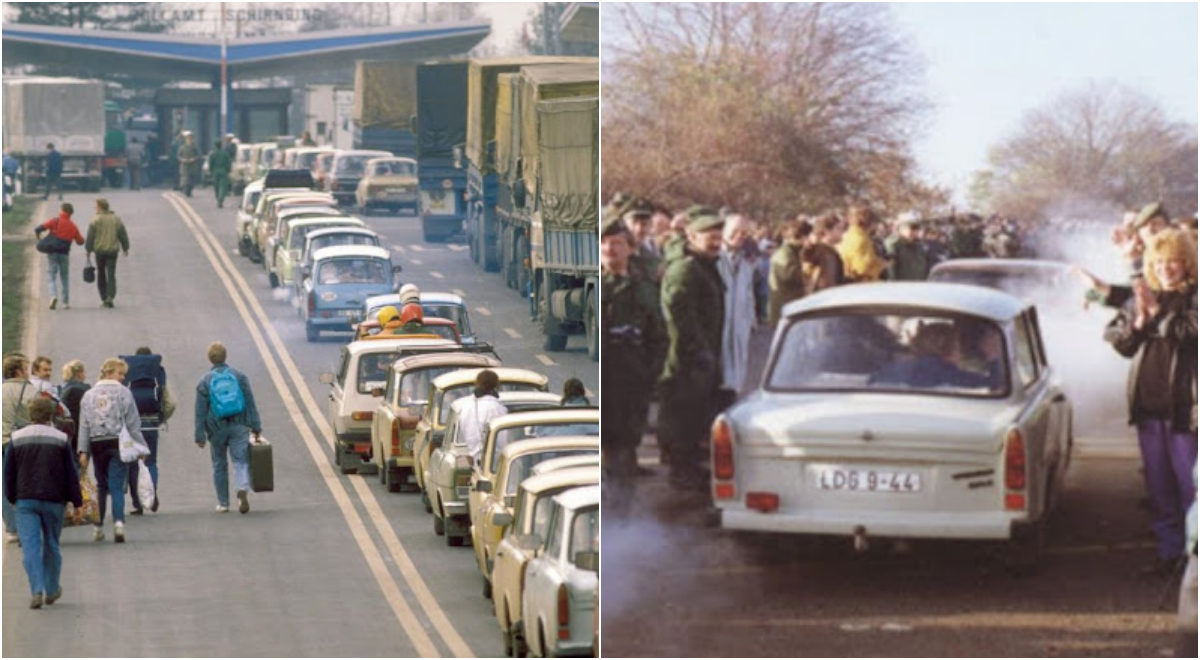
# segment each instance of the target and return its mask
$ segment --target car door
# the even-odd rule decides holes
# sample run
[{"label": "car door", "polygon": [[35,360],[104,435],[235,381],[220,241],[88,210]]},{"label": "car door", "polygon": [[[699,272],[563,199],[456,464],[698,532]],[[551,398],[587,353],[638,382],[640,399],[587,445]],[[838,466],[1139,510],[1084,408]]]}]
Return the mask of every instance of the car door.
[{"label": "car door", "polygon": [[344,408],[346,382],[351,370],[353,359],[352,355],[347,347],[342,347],[338,368],[335,374],[334,381],[331,385],[328,403],[328,417],[335,432],[335,436],[346,432],[345,423],[341,413]]},{"label": "car door", "polygon": [[1035,332],[1028,309],[1013,319],[1014,390],[1022,400],[1023,407],[1016,424],[1024,439],[1026,455],[1029,503],[1027,509],[1031,518],[1039,518],[1046,504],[1048,478],[1060,456],[1058,444],[1053,437],[1057,405],[1066,399],[1052,383],[1048,371],[1040,360]]}]

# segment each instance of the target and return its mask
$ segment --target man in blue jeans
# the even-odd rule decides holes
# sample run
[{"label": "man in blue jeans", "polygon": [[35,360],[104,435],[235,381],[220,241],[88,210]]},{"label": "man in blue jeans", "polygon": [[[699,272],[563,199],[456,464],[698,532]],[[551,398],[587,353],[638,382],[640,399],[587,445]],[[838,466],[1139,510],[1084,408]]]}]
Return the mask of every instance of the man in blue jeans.
[{"label": "man in blue jeans", "polygon": [[67,436],[49,424],[57,406],[48,399],[38,398],[29,404],[30,425],[13,432],[9,459],[4,467],[4,499],[16,506],[17,524],[23,551],[23,563],[29,580],[32,597],[30,607],[34,610],[55,602],[62,596],[60,581],[62,558],[59,542],[64,522],[65,502],[69,501],[76,507],[82,506],[82,497],[76,465]]},{"label": "man in blue jeans", "polygon": [[[261,433],[261,423],[248,378],[225,364],[227,356],[226,348],[218,341],[208,347],[207,356],[213,367],[198,382],[195,408],[195,442],[202,450],[209,442],[213,468],[214,485],[218,502],[215,510],[221,514],[229,511],[228,457],[232,457],[240,514],[249,513],[248,492],[250,488],[249,443],[251,432],[257,438]],[[222,381],[220,388],[214,385],[214,378],[224,381],[226,372],[236,378],[240,411],[233,414],[221,416],[218,411],[226,405],[223,396],[228,390]]]}]

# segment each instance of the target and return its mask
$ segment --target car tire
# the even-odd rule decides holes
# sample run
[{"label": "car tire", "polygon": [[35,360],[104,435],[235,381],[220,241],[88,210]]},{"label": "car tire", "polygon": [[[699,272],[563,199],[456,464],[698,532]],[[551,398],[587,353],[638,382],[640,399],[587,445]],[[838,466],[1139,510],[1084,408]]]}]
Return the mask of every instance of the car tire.
[{"label": "car tire", "polygon": [[320,331],[315,328],[310,321],[306,321],[305,329],[306,331],[306,338],[308,342],[317,342],[320,337]]},{"label": "car tire", "polygon": [[274,271],[269,271],[268,278],[269,284],[272,289],[280,287],[281,283],[277,275]]},{"label": "car tire", "polygon": [[433,517],[433,528],[436,536],[445,536],[445,526],[444,519],[438,515],[438,512],[434,512]]},{"label": "car tire", "polygon": [[426,491],[422,491],[421,498],[423,507],[426,513],[433,514],[432,504]]},{"label": "car tire", "polygon": [[[447,533],[446,536],[447,547],[462,547],[464,544],[464,537],[460,535],[453,534]],[[445,526],[443,522],[443,527]]]},{"label": "car tire", "polygon": [[481,592],[483,597],[484,598],[490,601],[493,596],[493,591],[492,584],[488,578],[483,577],[483,584]]},{"label": "car tire", "polygon": [[386,472],[386,488],[388,492],[393,493],[400,492],[402,484],[398,478],[398,474],[399,470],[394,468],[389,467],[383,471]]},{"label": "car tire", "polygon": [[377,469],[379,477],[379,482],[386,487],[388,483],[388,474],[389,470],[387,469],[386,464],[381,467],[377,464]]}]

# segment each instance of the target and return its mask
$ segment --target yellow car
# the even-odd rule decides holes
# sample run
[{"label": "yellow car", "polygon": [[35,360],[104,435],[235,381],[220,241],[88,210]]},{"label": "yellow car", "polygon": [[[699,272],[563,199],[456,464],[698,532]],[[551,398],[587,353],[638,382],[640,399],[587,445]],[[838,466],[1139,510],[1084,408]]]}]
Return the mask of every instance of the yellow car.
[{"label": "yellow car", "polygon": [[419,212],[419,196],[417,172],[417,163],[414,159],[393,157],[394,158],[375,158],[367,161],[362,179],[358,182],[355,194],[357,204],[365,215],[373,208],[386,208],[397,212],[405,208],[412,209],[414,216]]}]

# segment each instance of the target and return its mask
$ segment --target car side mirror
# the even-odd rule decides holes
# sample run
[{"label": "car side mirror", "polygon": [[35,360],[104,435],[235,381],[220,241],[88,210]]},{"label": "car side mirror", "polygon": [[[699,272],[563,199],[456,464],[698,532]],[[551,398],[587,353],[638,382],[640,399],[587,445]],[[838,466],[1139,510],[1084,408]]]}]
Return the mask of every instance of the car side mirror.
[{"label": "car side mirror", "polygon": [[475,491],[482,493],[491,493],[493,489],[492,484],[489,480],[480,479],[482,480],[477,481],[475,487]]},{"label": "car side mirror", "polygon": [[539,534],[525,534],[517,537],[517,546],[522,550],[526,552],[533,553],[541,549],[543,541]]},{"label": "car side mirror", "polygon": [[323,384],[330,385],[334,385],[334,375],[328,372],[324,372],[319,375],[319,382]]},{"label": "car side mirror", "polygon": [[384,388],[380,387],[376,387],[371,390],[370,395],[376,398],[380,398],[384,396]]},{"label": "car side mirror", "polygon": [[491,521],[493,526],[501,528],[508,527],[513,522],[513,517],[511,513],[505,512],[495,512],[492,516]]},{"label": "car side mirror", "polygon": [[595,551],[588,550],[576,552],[573,563],[576,567],[582,570],[597,572],[599,571],[599,553]]}]

